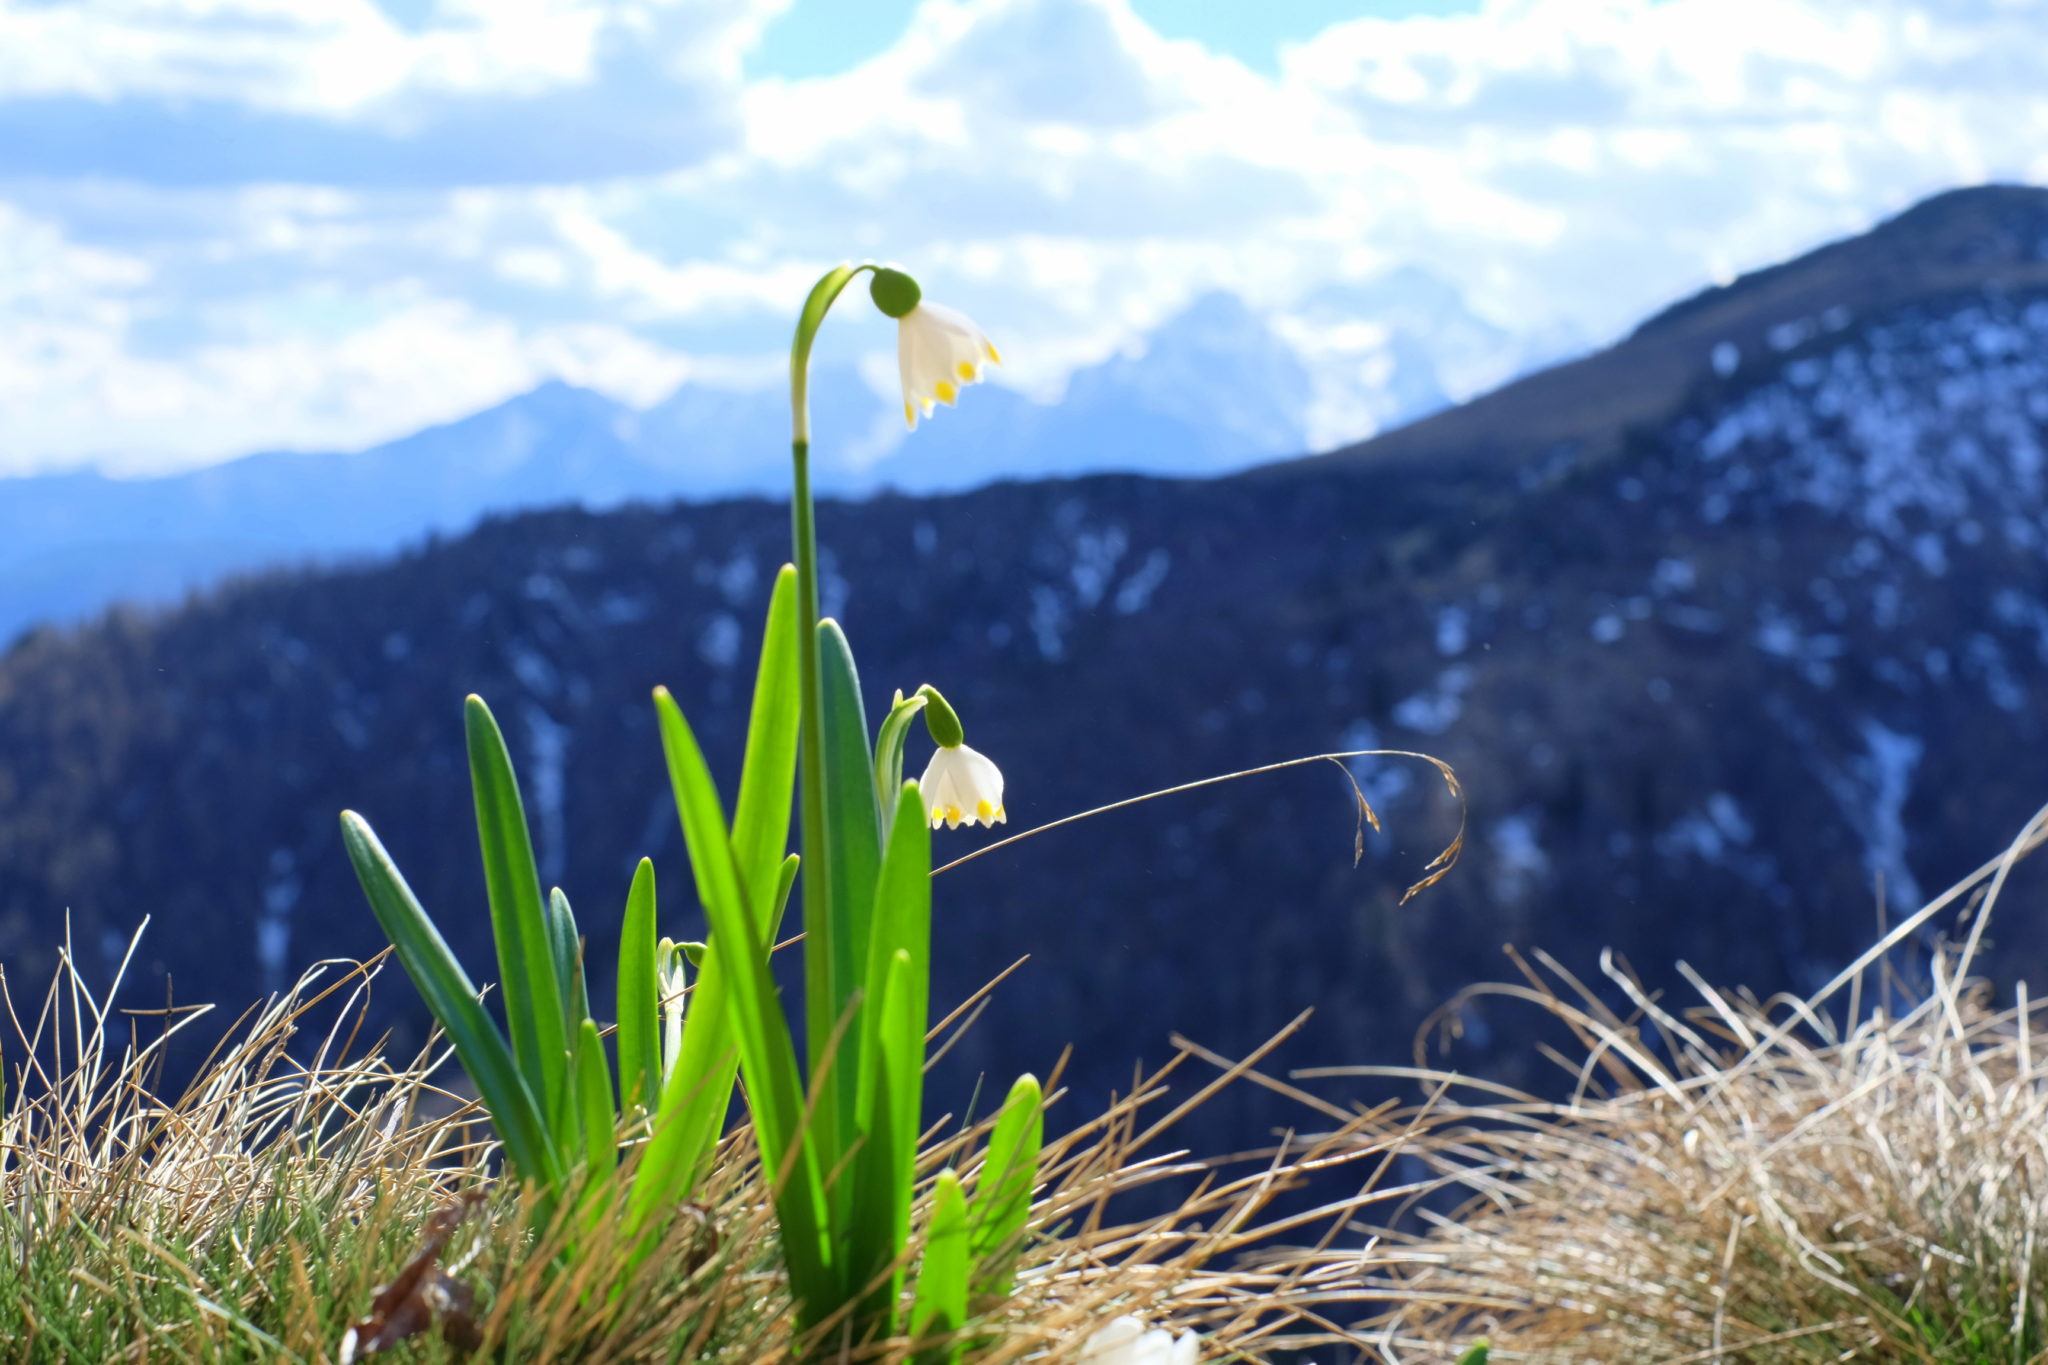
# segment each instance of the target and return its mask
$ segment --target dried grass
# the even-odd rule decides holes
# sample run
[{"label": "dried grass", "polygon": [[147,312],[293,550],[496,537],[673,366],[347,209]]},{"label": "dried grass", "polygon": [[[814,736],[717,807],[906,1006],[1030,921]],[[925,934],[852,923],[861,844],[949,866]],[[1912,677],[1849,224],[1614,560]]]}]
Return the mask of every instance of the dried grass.
[{"label": "dried grass", "polygon": [[[1901,924],[1816,996],[1759,1001],[1691,977],[1699,1002],[1683,1010],[1655,1000],[1613,961],[1594,990],[1539,953],[1524,984],[1472,991],[1517,997],[1573,1031],[1572,1097],[1556,1102],[1424,1068],[1355,1069],[1423,1084],[1420,1103],[1354,1113],[1260,1069],[1293,1027],[1237,1063],[1181,1040],[1179,1057],[1088,1122],[1051,1141],[1013,1296],[967,1327],[978,1361],[1071,1361],[1091,1328],[1120,1312],[1204,1334],[1204,1358],[1258,1361],[1309,1348],[1318,1360],[1449,1361],[1485,1332],[1498,1360],[1655,1362],[2048,1362],[2042,1231],[2048,1210],[2048,1052],[2026,995],[2000,1008],[1968,974],[2011,866],[2048,838],[2047,811],[2003,855]],[[440,1086],[444,1053],[393,1065],[374,1047],[350,1056],[376,964],[326,963],[237,1023],[187,1093],[169,1103],[150,1093],[169,1033],[191,1029],[197,1013],[153,1020],[154,1040],[122,1042],[65,951],[58,981],[28,1020],[4,997],[18,1040],[5,1053],[12,1086],[0,1134],[0,1361],[332,1361],[344,1330],[414,1251],[433,1211],[482,1190],[442,1264],[475,1291],[483,1357],[512,1362],[910,1362],[918,1343],[796,1342],[761,1169],[744,1126],[727,1137],[711,1184],[677,1214],[655,1256],[631,1256],[611,1221],[571,1198],[548,1227],[514,1188],[495,1181],[476,1107]],[[1174,1125],[1224,1086],[1248,1082],[1290,1097],[1325,1130],[1234,1157],[1202,1161],[1167,1146]],[[1911,999],[1884,974],[1885,955],[1958,906],[1970,928],[1961,947],[1935,954]],[[988,1126],[940,1120],[926,1137],[921,1171],[974,1170]],[[1129,1221],[1123,1196],[1162,1181],[1190,1191],[1169,1214]],[[1328,1202],[1283,1217],[1274,1197],[1307,1181]],[[403,1347],[412,1361],[454,1360],[455,1349],[425,1337]],[[1175,1100],[1192,1062],[1216,1073]]]},{"label": "dried grass", "polygon": [[[441,1266],[474,1290],[484,1358],[521,1362],[770,1362],[831,1356],[833,1343],[795,1343],[770,1208],[747,1128],[727,1137],[711,1184],[678,1213],[656,1255],[633,1257],[611,1221],[569,1198],[551,1224],[538,1227],[535,1202],[492,1178],[492,1156],[473,1103],[441,1087],[445,1052],[391,1064],[375,1046],[351,1056],[377,964],[326,962],[234,1025],[188,1089],[174,1101],[152,1093],[170,1038],[191,1034],[203,1011],[111,1016],[86,984],[67,945],[56,980],[30,1017],[0,985],[16,1037],[3,1053],[11,1084],[0,1137],[0,1361],[334,1361],[344,1332],[413,1253],[434,1212],[478,1189],[486,1196],[449,1242]],[[1235,1256],[1280,1231],[1322,1222],[1334,1232],[1357,1201],[1262,1225],[1273,1197],[1317,1171],[1359,1164],[1376,1173],[1399,1140],[1363,1117],[1314,1140],[1221,1161],[1199,1161],[1165,1146],[1173,1125],[1225,1085],[1237,1083],[1278,1039],[1242,1065],[1229,1065],[1168,1109],[1169,1085],[1200,1050],[1191,1046],[1094,1119],[1051,1141],[1014,1296],[968,1325],[979,1361],[1070,1360],[1091,1328],[1118,1312],[1204,1333],[1211,1355],[1256,1360],[1290,1315],[1273,1311],[1294,1289],[1289,1272],[1232,1268]],[[989,1125],[940,1121],[926,1139],[924,1177],[952,1164],[971,1178]],[[1120,1221],[1121,1196],[1165,1180],[1193,1189],[1170,1214]],[[839,1353],[849,1360],[907,1362],[916,1344],[898,1339]],[[456,1349],[425,1335],[402,1347],[407,1360],[456,1360]]]},{"label": "dried grass", "polygon": [[[1376,1300],[1380,1311],[1349,1326],[1349,1340],[1386,1361],[1450,1360],[1479,1333],[1492,1338],[1495,1360],[1787,1365],[1853,1360],[1980,1365],[2048,1361],[2048,1040],[2033,1030],[2038,1007],[2025,993],[2003,1008],[1968,974],[2010,867],[2045,840],[2039,816],[2008,850],[1900,926],[1816,996],[1759,1001],[1688,975],[1700,999],[1682,1011],[1654,1000],[1610,958],[1603,992],[1587,988],[1546,957],[1527,967],[1528,985],[1497,987],[1567,1024],[1578,1041],[1573,1097],[1557,1103],[1424,1072],[1438,1093],[1409,1148],[1436,1170],[1438,1190],[1467,1197],[1451,1216],[1414,1210],[1420,1234],[1383,1222],[1364,1256],[1338,1249],[1278,1256],[1307,1309]],[[1888,974],[1885,956],[1941,913],[1961,906],[1969,929],[1960,947],[1938,947],[1912,991]]]}]

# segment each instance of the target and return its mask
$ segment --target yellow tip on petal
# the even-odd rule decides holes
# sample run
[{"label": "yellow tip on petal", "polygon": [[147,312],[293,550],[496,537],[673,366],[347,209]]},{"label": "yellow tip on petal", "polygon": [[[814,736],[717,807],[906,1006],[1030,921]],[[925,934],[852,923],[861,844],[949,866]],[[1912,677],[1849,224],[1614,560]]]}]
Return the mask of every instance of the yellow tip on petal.
[{"label": "yellow tip on petal", "polygon": [[962,383],[973,383],[976,378],[976,369],[970,362],[962,361],[957,364],[957,372]]},{"label": "yellow tip on petal", "polygon": [[976,815],[985,824],[992,824],[995,813],[995,809],[988,800],[984,799],[978,802]]},{"label": "yellow tip on petal", "polygon": [[962,813],[958,807],[949,805],[945,808],[946,824],[949,829],[956,829],[961,821]]},{"label": "yellow tip on petal", "polygon": [[995,810],[994,819],[993,823],[1006,823],[1006,812],[1004,807],[998,806]]},{"label": "yellow tip on petal", "polygon": [[930,813],[931,828],[936,829],[943,825],[945,815],[944,806],[934,805]]},{"label": "yellow tip on petal", "polygon": [[904,412],[907,426],[914,431],[917,421],[916,413],[913,405],[906,402]]},{"label": "yellow tip on petal", "polygon": [[1002,362],[1000,355],[993,344],[985,341],[984,344],[984,349],[989,360],[1000,365]]},{"label": "yellow tip on petal", "polygon": [[948,381],[939,381],[935,386],[935,392],[938,400],[948,405],[954,405],[959,390]]}]

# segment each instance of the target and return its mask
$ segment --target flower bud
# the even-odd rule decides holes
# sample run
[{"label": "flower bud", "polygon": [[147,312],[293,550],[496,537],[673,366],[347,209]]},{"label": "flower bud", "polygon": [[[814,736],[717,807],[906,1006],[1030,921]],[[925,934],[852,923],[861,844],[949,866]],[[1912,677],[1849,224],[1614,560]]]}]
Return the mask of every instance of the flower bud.
[{"label": "flower bud", "polygon": [[935,743],[944,748],[956,748],[964,744],[964,730],[956,712],[936,689],[928,684],[920,687],[917,695],[925,699],[926,705],[923,714],[929,734]]},{"label": "flower bud", "polygon": [[879,310],[892,319],[901,319],[917,308],[921,299],[921,288],[910,275],[892,268],[882,267],[874,270],[870,288],[871,296]]}]

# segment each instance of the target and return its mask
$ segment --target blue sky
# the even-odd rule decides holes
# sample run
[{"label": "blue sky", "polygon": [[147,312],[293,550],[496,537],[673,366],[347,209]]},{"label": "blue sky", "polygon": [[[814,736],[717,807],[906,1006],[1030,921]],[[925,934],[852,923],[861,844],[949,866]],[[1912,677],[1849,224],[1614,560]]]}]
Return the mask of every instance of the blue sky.
[{"label": "blue sky", "polygon": [[[1146,0],[0,0],[0,474],[90,465],[132,473],[201,464],[256,449],[357,447],[459,416],[557,377],[647,405],[681,384],[771,383],[797,300],[821,268],[842,257],[895,258],[985,324],[1006,352],[1001,382],[1050,399],[1076,368],[1136,349],[1205,294],[1234,293],[1312,369],[1311,438],[1324,444],[1365,435],[1392,357],[1420,352],[1462,392],[1498,380],[1511,360],[1607,340],[1676,295],[1851,231],[1941,188],[1989,179],[2048,181],[2048,104],[2038,80],[2041,0],[1398,0],[1383,4]],[[886,387],[886,327],[836,319],[830,346]]]},{"label": "blue sky", "polygon": [[[1281,0],[1134,0],[1132,12],[1164,36],[1191,39],[1266,73],[1276,72],[1281,45],[1308,40],[1335,24],[1365,17],[1393,19],[1476,11],[1479,0]],[[885,52],[911,26],[919,0],[796,0],[768,28],[746,60],[747,71],[757,75],[802,78],[830,75]]]}]

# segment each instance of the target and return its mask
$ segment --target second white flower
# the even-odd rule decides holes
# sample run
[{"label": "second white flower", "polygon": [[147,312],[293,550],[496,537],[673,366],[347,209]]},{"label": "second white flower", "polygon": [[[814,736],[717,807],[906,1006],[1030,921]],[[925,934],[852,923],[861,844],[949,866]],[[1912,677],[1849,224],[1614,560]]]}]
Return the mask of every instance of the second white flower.
[{"label": "second white flower", "polygon": [[934,753],[918,785],[933,828],[944,824],[949,828],[979,822],[990,827],[1007,821],[1003,805],[1004,778],[993,761],[962,743],[956,746],[940,746]]}]

